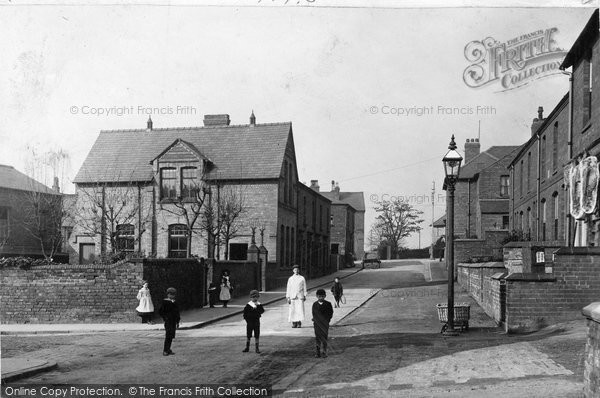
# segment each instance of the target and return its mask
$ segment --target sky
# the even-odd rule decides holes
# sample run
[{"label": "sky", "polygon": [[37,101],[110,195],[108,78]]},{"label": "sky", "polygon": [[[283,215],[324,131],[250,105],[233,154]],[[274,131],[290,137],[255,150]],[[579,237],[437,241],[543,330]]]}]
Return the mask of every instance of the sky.
[{"label": "sky", "polygon": [[[401,197],[424,212],[420,245],[425,248],[431,241],[432,186],[435,182],[435,219],[444,213],[443,170],[442,161],[452,133],[462,154],[466,139],[480,137],[482,151],[494,145],[520,145],[530,137],[530,125],[541,105],[547,115],[568,90],[568,76],[558,73],[532,80],[520,87],[506,91],[498,81],[476,88],[466,84],[463,74],[472,63],[464,55],[468,43],[491,38],[503,43],[553,28],[554,49],[569,50],[593,11],[590,4],[558,2],[562,7],[499,7],[493,2],[482,3],[495,7],[399,8],[390,1],[352,2],[339,2],[258,0],[223,3],[217,6],[183,3],[114,6],[74,5],[14,6],[1,2],[2,42],[0,108],[0,162],[25,172],[33,149],[37,154],[59,150],[68,155],[61,181],[65,192],[74,192],[71,182],[101,130],[144,128],[151,113],[155,128],[202,125],[203,114],[228,113],[233,124],[247,124],[253,110],[259,123],[292,121],[299,177],[303,183],[318,180],[322,190],[330,191],[332,179],[338,182],[342,191],[364,191],[366,204],[366,236],[375,217],[374,200]],[[406,241],[406,246],[419,247],[417,234]]]}]

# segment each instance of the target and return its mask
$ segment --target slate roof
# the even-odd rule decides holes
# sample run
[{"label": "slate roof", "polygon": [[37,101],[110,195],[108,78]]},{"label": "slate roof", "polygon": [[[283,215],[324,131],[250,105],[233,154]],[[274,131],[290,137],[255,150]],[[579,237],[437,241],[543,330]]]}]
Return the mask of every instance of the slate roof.
[{"label": "slate roof", "polygon": [[472,178],[483,170],[495,163],[509,156],[515,151],[521,147],[519,146],[494,146],[476,156],[468,163],[461,167],[459,179],[470,179]]},{"label": "slate roof", "polygon": [[445,214],[441,216],[441,217],[434,221],[433,226],[435,228],[442,228],[446,226],[446,216]]},{"label": "slate roof", "polygon": [[509,210],[509,199],[488,200],[482,199],[480,203],[481,214],[504,214],[504,213],[508,214]]},{"label": "slate roof", "polygon": [[150,181],[153,177],[153,169],[150,162],[179,138],[195,148],[198,152],[212,161],[215,167],[208,173],[207,178],[230,179],[266,179],[279,178],[288,139],[293,143],[291,122],[280,123],[200,127],[122,130],[101,131],[74,180],[75,183],[129,181]]},{"label": "slate roof", "polygon": [[331,192],[319,192],[324,196],[332,201],[332,204],[348,204],[353,208],[358,211],[365,211],[364,196],[363,192],[339,192],[339,199],[335,199],[335,192],[329,191]]},{"label": "slate roof", "polygon": [[0,188],[46,193],[55,194],[59,194],[45,185],[20,172],[13,167],[8,165],[4,165],[0,164]]}]

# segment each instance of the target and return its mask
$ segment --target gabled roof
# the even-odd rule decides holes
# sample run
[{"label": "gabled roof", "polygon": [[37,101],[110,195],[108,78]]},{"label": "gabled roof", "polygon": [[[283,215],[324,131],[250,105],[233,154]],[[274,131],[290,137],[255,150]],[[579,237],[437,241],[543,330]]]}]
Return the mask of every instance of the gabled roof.
[{"label": "gabled roof", "polygon": [[339,199],[336,198],[336,192],[331,191],[329,192],[319,192],[324,196],[332,201],[332,204],[347,204],[357,211],[365,211],[364,197],[363,192],[339,192]]},{"label": "gabled roof", "polygon": [[482,214],[508,214],[509,210],[509,199],[483,199],[478,202],[480,202],[480,208]]},{"label": "gabled roof", "polygon": [[591,49],[594,42],[598,36],[599,30],[599,11],[597,8],[588,21],[586,25],[567,54],[560,67],[560,69],[565,69],[574,65],[587,51]]},{"label": "gabled roof", "polygon": [[471,179],[473,178],[482,171],[499,161],[503,160],[519,148],[519,146],[494,146],[476,156],[468,163],[461,168],[460,173],[459,180],[467,179]]},{"label": "gabled roof", "polygon": [[19,190],[25,191],[55,194],[60,194],[43,184],[20,172],[8,165],[0,165],[0,188]]},{"label": "gabled roof", "polygon": [[159,154],[150,161],[150,163],[154,162],[157,159],[161,157],[169,151],[170,149],[179,144],[183,145],[185,147],[199,159],[202,159],[210,161],[210,159],[209,159],[205,156],[192,144],[179,138],[177,138],[174,142],[165,149]]},{"label": "gabled roof", "polygon": [[205,177],[217,179],[279,179],[287,144],[293,147],[291,122],[267,124],[176,128],[101,131],[74,180],[75,183],[85,183],[127,181],[150,181],[153,177],[153,170],[150,161],[179,139],[213,162],[214,166]]},{"label": "gabled roof", "polygon": [[444,228],[446,225],[446,215],[444,214],[436,220],[434,221],[433,226],[435,228]]}]

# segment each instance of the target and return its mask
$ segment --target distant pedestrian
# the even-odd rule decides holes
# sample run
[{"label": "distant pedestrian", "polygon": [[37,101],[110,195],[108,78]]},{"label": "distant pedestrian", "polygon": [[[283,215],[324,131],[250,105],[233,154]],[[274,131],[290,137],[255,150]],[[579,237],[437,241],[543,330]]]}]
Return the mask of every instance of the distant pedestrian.
[{"label": "distant pedestrian", "polygon": [[340,302],[341,298],[343,295],[343,287],[338,277],[334,277],[334,282],[331,288],[331,291],[334,297],[336,304],[335,302],[335,307],[339,308],[340,306]]},{"label": "distant pedestrian", "polygon": [[148,287],[148,283],[144,280],[142,288],[138,291],[137,298],[139,304],[136,310],[139,316],[141,316],[141,322],[144,323],[153,324],[152,317],[154,312],[154,308],[149,288]]},{"label": "distant pedestrian", "polygon": [[255,352],[260,353],[259,347],[260,325],[260,318],[262,313],[264,313],[264,309],[262,305],[258,300],[260,296],[259,292],[253,289],[250,293],[250,301],[246,305],[243,312],[243,317],[246,321],[246,338],[247,336],[246,346],[243,352],[249,352],[249,348],[252,335],[254,333],[255,343]]},{"label": "distant pedestrian", "polygon": [[443,236],[439,238],[438,244],[439,242],[440,256],[440,262],[443,261],[444,257],[445,247],[445,239]]},{"label": "distant pedestrian", "polygon": [[216,303],[218,299],[218,292],[217,287],[215,283],[211,282],[208,289],[209,299],[209,304],[210,308],[214,308]]},{"label": "distant pedestrian", "polygon": [[304,308],[304,304],[307,294],[307,290],[305,278],[299,274],[299,265],[293,265],[293,275],[288,279],[286,293],[286,297],[288,302],[289,308],[288,322],[292,322],[292,328],[297,328],[301,327],[301,323],[304,319],[305,313]]},{"label": "distant pedestrian", "polygon": [[175,338],[176,330],[179,326],[180,320],[180,314],[178,306],[175,300],[176,294],[176,289],[172,287],[167,289],[167,298],[163,299],[162,305],[159,311],[160,316],[163,317],[165,329],[165,338],[163,352],[163,356],[174,355],[174,353],[171,349],[172,340]]},{"label": "distant pedestrian", "polygon": [[233,286],[228,270],[224,270],[221,277],[219,298],[223,303],[223,307],[226,308],[229,300],[231,300],[232,296]]},{"label": "distant pedestrian", "polygon": [[316,293],[317,297],[317,301],[313,303],[312,310],[312,317],[316,341],[316,352],[315,357],[320,357],[327,358],[327,345],[329,325],[331,319],[333,315],[333,308],[330,302],[325,300],[326,294],[324,289],[318,289]]}]

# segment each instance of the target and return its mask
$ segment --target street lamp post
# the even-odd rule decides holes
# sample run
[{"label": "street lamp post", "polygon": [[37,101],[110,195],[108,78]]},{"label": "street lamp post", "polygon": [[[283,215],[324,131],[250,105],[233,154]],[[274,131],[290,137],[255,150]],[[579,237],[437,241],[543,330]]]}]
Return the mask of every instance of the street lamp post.
[{"label": "street lamp post", "polygon": [[447,308],[448,326],[445,335],[456,335],[457,333],[454,328],[454,199],[455,185],[458,179],[461,163],[463,159],[461,155],[455,150],[457,148],[453,134],[448,148],[449,150],[443,159],[445,174],[444,186],[443,189],[447,191],[447,225],[446,248],[447,248],[446,259],[448,278],[448,303]]}]

